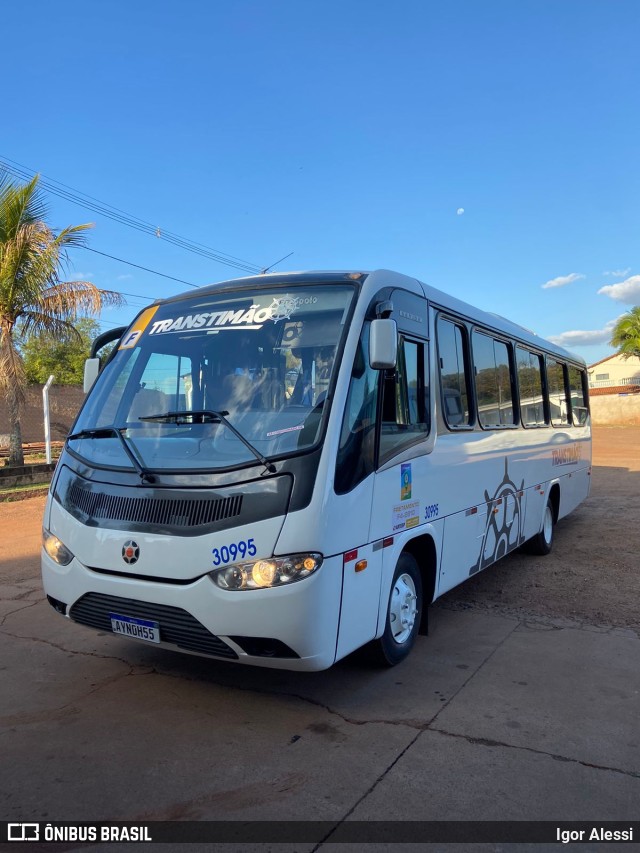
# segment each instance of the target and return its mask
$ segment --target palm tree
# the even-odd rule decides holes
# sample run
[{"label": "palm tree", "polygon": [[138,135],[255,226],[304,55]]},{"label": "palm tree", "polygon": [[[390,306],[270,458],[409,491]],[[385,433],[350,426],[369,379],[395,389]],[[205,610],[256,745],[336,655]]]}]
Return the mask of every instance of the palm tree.
[{"label": "palm tree", "polygon": [[82,315],[98,314],[103,306],[124,304],[121,295],[115,292],[102,290],[87,281],[61,281],[60,272],[67,260],[66,248],[83,245],[88,224],[67,227],[56,235],[46,223],[47,209],[38,186],[38,175],[26,184],[16,184],[5,174],[0,174],[0,396],[6,400],[11,428],[9,465],[23,465],[20,418],[24,395],[25,379],[22,361],[17,344],[18,335],[43,332],[69,335],[75,332],[73,321]]},{"label": "palm tree", "polygon": [[614,328],[610,342],[612,346],[618,348],[619,354],[626,358],[634,356],[640,357],[640,305],[631,309],[618,320]]}]

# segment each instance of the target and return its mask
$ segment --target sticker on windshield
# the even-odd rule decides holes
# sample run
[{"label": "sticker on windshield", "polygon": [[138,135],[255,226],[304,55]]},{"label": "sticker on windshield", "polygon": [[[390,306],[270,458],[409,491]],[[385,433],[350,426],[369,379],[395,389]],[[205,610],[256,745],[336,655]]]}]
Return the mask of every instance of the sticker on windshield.
[{"label": "sticker on windshield", "polygon": [[159,306],[155,305],[147,309],[142,313],[134,324],[126,333],[123,337],[119,349],[133,348],[139,340],[143,333],[146,329],[157,310]]},{"label": "sticker on windshield", "polygon": [[302,424],[294,426],[285,428],[269,432],[266,433],[267,437],[272,437],[295,431],[299,431],[303,429],[305,425]]},{"label": "sticker on windshield", "polygon": [[279,320],[290,319],[292,314],[302,306],[317,303],[317,297],[298,297],[288,295],[278,298],[274,298],[271,307],[270,305],[271,318],[274,322],[278,322]]},{"label": "sticker on windshield", "polygon": [[236,329],[249,330],[261,330],[267,321],[277,322],[281,320],[290,319],[291,315],[302,307],[317,303],[318,299],[314,296],[299,297],[288,295],[273,299],[272,303],[265,307],[255,303],[237,310],[228,309],[184,315],[155,321],[149,330],[150,335],[182,333],[203,330],[205,333]]}]

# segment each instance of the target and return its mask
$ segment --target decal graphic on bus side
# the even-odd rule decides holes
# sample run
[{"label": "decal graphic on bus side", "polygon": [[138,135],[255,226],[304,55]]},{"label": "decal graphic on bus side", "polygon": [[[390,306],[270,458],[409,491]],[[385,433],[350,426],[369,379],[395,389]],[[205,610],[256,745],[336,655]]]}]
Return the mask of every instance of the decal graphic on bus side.
[{"label": "decal graphic on bus side", "polygon": [[508,460],[505,456],[505,473],[502,481],[496,490],[492,498],[485,489],[486,510],[487,514],[484,533],[477,562],[470,568],[469,576],[473,575],[520,546],[524,542],[522,501],[524,486],[524,478],[519,488],[510,478],[508,472]]},{"label": "decal graphic on bus side", "polygon": [[574,444],[569,447],[556,449],[552,449],[552,466],[575,465],[581,460],[582,453],[581,452],[582,449],[580,444]]},{"label": "decal graphic on bus side", "polygon": [[411,463],[401,465],[401,488],[400,499],[401,501],[410,500],[412,495],[412,478]]},{"label": "decal graphic on bus side", "polygon": [[120,350],[133,348],[139,340],[146,329],[157,310],[159,306],[152,306],[144,311],[122,339],[122,341],[119,347]]}]

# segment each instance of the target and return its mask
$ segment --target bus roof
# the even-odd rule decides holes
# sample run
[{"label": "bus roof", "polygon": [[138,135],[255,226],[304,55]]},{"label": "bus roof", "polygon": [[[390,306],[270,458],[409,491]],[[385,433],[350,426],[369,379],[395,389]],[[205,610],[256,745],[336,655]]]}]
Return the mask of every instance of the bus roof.
[{"label": "bus roof", "polygon": [[583,358],[539,336],[534,332],[500,315],[485,311],[421,281],[416,278],[385,269],[379,269],[374,271],[356,271],[352,270],[275,272],[226,280],[181,293],[158,302],[169,303],[189,298],[208,296],[239,288],[250,288],[269,289],[276,283],[296,285],[313,284],[337,284],[357,282],[361,284],[366,280],[375,289],[386,286],[405,287],[414,292],[422,292],[429,302],[479,324],[503,333],[525,343],[581,365],[587,364]]},{"label": "bus roof", "polygon": [[496,313],[487,312],[435,288],[421,282],[426,297],[429,302],[451,311],[477,323],[502,332],[532,346],[581,365],[586,365],[585,360],[580,356],[538,335],[533,331],[506,318]]}]

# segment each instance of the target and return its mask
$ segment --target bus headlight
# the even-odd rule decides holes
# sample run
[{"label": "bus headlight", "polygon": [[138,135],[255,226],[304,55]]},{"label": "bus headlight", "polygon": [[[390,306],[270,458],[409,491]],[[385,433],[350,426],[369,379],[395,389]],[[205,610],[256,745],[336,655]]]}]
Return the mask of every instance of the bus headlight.
[{"label": "bus headlight", "polygon": [[287,585],[305,578],[320,568],[323,558],[321,554],[315,553],[305,553],[232,564],[211,573],[212,580],[222,589],[232,591],[270,588]]},{"label": "bus headlight", "polygon": [[58,538],[45,528],[43,528],[42,533],[43,546],[48,555],[59,565],[66,566],[73,560],[74,556],[69,550]]}]

